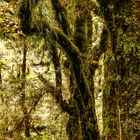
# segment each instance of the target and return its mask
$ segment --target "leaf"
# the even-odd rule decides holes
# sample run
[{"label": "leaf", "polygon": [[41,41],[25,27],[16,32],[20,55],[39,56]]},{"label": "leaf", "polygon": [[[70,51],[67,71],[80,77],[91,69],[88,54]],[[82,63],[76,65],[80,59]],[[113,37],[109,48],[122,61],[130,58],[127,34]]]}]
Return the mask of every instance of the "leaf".
[{"label": "leaf", "polygon": [[0,23],[3,23],[4,21],[4,19],[0,17]]}]

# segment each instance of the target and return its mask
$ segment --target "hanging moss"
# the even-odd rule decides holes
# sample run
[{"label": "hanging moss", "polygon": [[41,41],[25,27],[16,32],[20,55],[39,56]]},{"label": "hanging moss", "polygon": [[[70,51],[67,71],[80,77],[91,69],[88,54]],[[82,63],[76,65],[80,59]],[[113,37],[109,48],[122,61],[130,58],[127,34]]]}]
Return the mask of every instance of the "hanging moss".
[{"label": "hanging moss", "polygon": [[29,34],[31,29],[32,14],[32,10],[37,4],[39,0],[21,0],[19,4],[19,6],[18,17],[19,17],[21,21],[20,22],[21,28],[24,34]]}]

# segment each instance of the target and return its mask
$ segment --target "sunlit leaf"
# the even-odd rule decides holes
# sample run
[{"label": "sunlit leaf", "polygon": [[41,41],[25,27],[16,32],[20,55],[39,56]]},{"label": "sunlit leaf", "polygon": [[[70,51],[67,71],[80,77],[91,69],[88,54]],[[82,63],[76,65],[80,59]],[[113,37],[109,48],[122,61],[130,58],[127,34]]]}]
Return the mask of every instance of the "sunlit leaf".
[{"label": "sunlit leaf", "polygon": [[0,17],[0,23],[4,22],[4,19]]}]

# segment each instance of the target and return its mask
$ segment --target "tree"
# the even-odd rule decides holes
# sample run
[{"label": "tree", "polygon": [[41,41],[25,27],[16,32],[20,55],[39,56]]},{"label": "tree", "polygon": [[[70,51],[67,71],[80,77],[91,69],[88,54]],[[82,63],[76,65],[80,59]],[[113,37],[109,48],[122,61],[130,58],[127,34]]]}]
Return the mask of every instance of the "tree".
[{"label": "tree", "polygon": [[[139,61],[139,40],[138,23],[139,21],[138,12],[135,17],[135,8],[139,7],[138,1],[135,6],[133,1],[129,0],[117,1],[99,0],[96,2],[92,0],[46,0],[42,1],[38,0],[33,0],[7,1],[3,0],[1,4],[5,6],[0,9],[0,37],[5,39],[6,44],[2,52],[5,52],[5,47],[13,56],[4,55],[5,59],[1,58],[0,71],[0,102],[2,106],[0,111],[4,112],[0,116],[4,121],[0,123],[0,138],[4,139],[8,138],[13,139],[23,139],[28,137],[32,139],[67,139],[66,132],[69,140],[97,140],[101,139],[108,140],[116,140],[139,139],[139,94]],[[100,107],[103,103],[102,110],[103,128],[103,132],[99,133],[102,124],[98,123],[98,119],[96,112],[98,113],[97,103]],[[18,4],[18,19],[15,17],[14,4]],[[97,85],[97,82],[103,83],[103,87]],[[103,93],[102,103],[96,100],[101,99]],[[93,36],[98,36],[97,41]],[[97,26],[101,26],[98,31]],[[9,7],[5,8],[6,4]],[[3,14],[3,9],[6,14]]]},{"label": "tree", "polygon": [[[66,111],[70,116],[70,125],[72,121],[79,126],[68,126],[67,128],[69,135],[69,139],[99,139],[99,133],[95,111],[93,87],[90,88],[89,84],[92,85],[93,81],[88,82],[88,77],[93,76],[96,68],[97,68],[97,64],[99,59],[104,50],[100,50],[100,48],[96,48],[95,50],[99,49],[99,53],[95,56],[95,60],[97,63],[91,64],[86,65],[87,70],[83,67],[84,65],[83,61],[86,57],[88,53],[85,53],[90,45],[92,44],[87,41],[91,40],[91,35],[90,33],[92,29],[91,11],[94,7],[90,7],[92,3],[91,0],[89,4],[87,1],[78,1],[76,4],[76,13],[77,15],[75,20],[74,35],[71,34],[69,25],[70,25],[67,15],[67,11],[65,5],[60,1],[52,1],[53,7],[56,13],[56,19],[61,27],[63,31],[51,27],[47,24],[47,20],[42,23],[44,36],[48,36],[48,31],[52,36],[52,42],[57,41],[61,46],[65,52],[67,56],[69,61],[70,61],[72,70],[70,70],[72,78],[75,81],[76,87],[75,91],[72,96],[71,100],[68,105],[63,99],[61,93],[61,88],[59,88],[59,91],[55,97],[64,111]],[[22,3],[22,5],[26,5],[26,8],[21,8],[19,16],[21,20],[22,29],[26,29],[31,26],[30,20],[31,15],[28,7],[33,6],[26,3]],[[58,66],[56,65],[56,61],[53,60],[56,71],[56,85],[61,84],[60,72],[58,73],[57,67],[59,67],[59,60],[57,60]],[[36,26],[38,27],[30,28],[27,30],[32,32],[36,30],[41,27]],[[71,128],[78,129],[75,133],[70,131]],[[91,73],[88,72],[90,66],[92,66]],[[53,54],[57,57],[56,50]],[[70,40],[70,37],[73,38],[74,42]],[[59,81],[57,81],[58,75],[59,77]],[[52,44],[52,46],[57,47]],[[52,50],[54,52],[54,48]]]},{"label": "tree", "polygon": [[[135,88],[139,87],[138,85],[139,85],[137,82],[138,75],[139,75],[139,58],[138,58],[139,51],[136,48],[138,48],[138,43],[134,41],[138,39],[137,36],[134,36],[132,35],[132,32],[134,32],[134,28],[137,27],[134,16],[135,16],[135,13],[134,13],[134,2],[133,1],[99,1],[100,4],[101,5],[101,12],[103,16],[103,18],[107,24],[107,27],[110,33],[110,48],[108,48],[108,52],[106,56],[106,61],[105,61],[105,79],[106,79],[105,87],[103,91],[105,93],[103,94],[103,121],[104,121],[104,139],[119,139],[119,138],[122,138],[122,139],[131,139],[134,138],[134,135],[132,136],[132,134],[129,133],[131,131],[131,132],[135,129],[130,122],[136,123],[130,116],[133,117],[130,115],[133,111],[130,111],[131,109],[133,110],[135,105],[136,106],[137,105],[135,101],[136,101],[136,96],[139,96],[139,93],[138,90],[135,91],[133,90],[130,92],[130,89],[132,89],[133,82],[138,84],[135,84]],[[137,77],[135,80],[132,80],[130,75],[132,74],[134,78],[134,75]],[[134,97],[134,100],[130,100],[130,96]],[[127,88],[128,85],[131,85],[132,87],[131,88]],[[127,82],[131,79],[133,82]],[[128,54],[128,51],[126,51],[130,49],[129,54]],[[135,50],[132,49],[134,45]],[[126,86],[126,83],[130,83]],[[137,95],[134,97],[134,93]],[[128,127],[131,124],[131,130],[130,127]],[[129,46],[128,45],[126,45],[129,42]],[[128,60],[129,60],[129,64],[128,64]],[[135,135],[139,135],[139,134],[135,134]],[[120,128],[120,125],[121,125],[121,128]]]}]

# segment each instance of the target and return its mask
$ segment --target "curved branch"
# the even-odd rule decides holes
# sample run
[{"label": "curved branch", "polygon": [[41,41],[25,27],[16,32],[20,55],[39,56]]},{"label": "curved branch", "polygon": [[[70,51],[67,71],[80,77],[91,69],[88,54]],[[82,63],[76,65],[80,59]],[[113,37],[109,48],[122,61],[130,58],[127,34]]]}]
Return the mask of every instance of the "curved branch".
[{"label": "curved branch", "polygon": [[66,100],[63,100],[63,98],[61,94],[59,94],[59,99],[60,99],[62,100],[58,100],[58,95],[55,93],[57,93],[57,89],[45,78],[41,75],[39,74],[37,74],[39,79],[40,79],[40,80],[44,85],[44,87],[45,91],[51,93],[51,95],[55,98],[57,103],[59,103],[60,106],[63,111],[68,113],[69,115],[71,112],[71,110],[69,106],[66,102]]},{"label": "curved branch", "polygon": [[81,59],[80,52],[79,50],[65,34],[58,29],[54,29],[55,33],[57,33],[57,38],[56,38],[58,42],[59,43],[60,43],[62,48],[64,49],[70,60],[72,65],[76,81],[76,82],[81,94],[82,99],[83,97],[83,102],[86,106],[89,102],[89,99],[92,99],[92,96],[88,85],[87,80],[84,73]]}]

